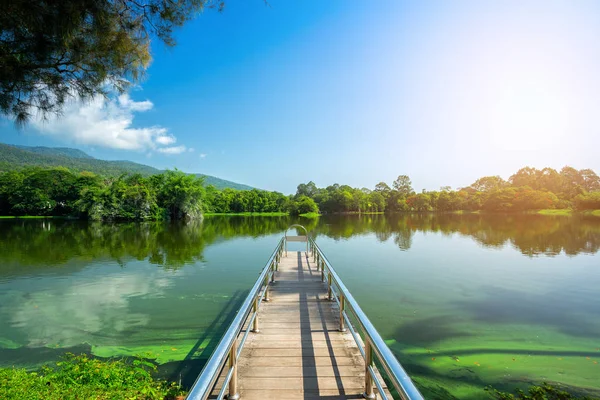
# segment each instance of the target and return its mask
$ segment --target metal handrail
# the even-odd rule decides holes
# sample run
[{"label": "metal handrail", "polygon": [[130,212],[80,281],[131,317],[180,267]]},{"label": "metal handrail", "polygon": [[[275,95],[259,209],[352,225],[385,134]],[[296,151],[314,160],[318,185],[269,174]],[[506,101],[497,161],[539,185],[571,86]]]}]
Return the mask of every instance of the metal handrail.
[{"label": "metal handrail", "polygon": [[[344,332],[347,326],[358,346],[365,361],[365,398],[376,398],[373,389],[374,383],[377,387],[380,394],[385,400],[387,397],[383,390],[377,374],[373,355],[376,357],[398,393],[403,400],[422,400],[423,397],[410,378],[351,294],[344,284],[312,237],[309,240],[313,258],[321,272],[323,282],[327,275],[328,291],[328,298],[338,302],[340,312],[339,329]],[[364,336],[364,349],[347,313],[348,308],[352,312],[359,325]],[[335,288],[337,286],[337,294]]]},{"label": "metal handrail", "polygon": [[[260,304],[263,300],[268,300],[269,283],[274,281],[275,273],[278,267],[285,241],[285,236],[279,243],[263,269],[259,277],[241,306],[237,314],[193,385],[187,397],[188,400],[204,400],[209,397],[221,372],[229,359],[229,367],[223,385],[217,397],[220,400],[225,396],[225,388],[229,385],[227,399],[232,400],[240,399],[237,384],[237,360],[243,348],[251,326],[253,332],[258,332],[258,313]],[[246,327],[246,331],[238,345],[238,337],[246,324],[252,311],[252,316]]]},{"label": "metal handrail", "polygon": [[287,245],[288,237],[287,232],[292,228],[296,227],[301,228],[304,230],[306,239],[306,251],[308,255],[309,249],[309,245],[308,241],[309,237],[308,230],[302,225],[298,224],[294,224],[289,226],[286,230],[284,234],[285,241],[284,248],[285,246],[286,257],[287,255]]}]

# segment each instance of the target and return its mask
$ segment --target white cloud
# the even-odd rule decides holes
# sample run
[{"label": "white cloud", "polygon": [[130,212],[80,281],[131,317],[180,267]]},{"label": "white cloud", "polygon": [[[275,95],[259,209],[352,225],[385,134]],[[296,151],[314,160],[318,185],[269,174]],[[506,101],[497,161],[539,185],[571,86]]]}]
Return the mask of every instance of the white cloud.
[{"label": "white cloud", "polygon": [[202,153],[198,156],[203,159],[206,158],[207,154],[206,153]]},{"label": "white cloud", "polygon": [[133,111],[147,111],[153,108],[153,103],[148,100],[144,101],[140,101],[138,102],[131,100],[128,94],[123,94],[118,97],[118,101],[120,105],[124,108],[129,109]]},{"label": "white cloud", "polygon": [[150,322],[151,315],[137,311],[131,305],[131,298],[160,298],[173,283],[172,276],[160,270],[144,274],[126,271],[122,273],[112,273],[103,277],[102,281],[94,281],[79,274],[75,274],[67,288],[60,285],[33,292],[17,292],[0,295],[4,304],[11,304],[12,315],[9,320],[13,327],[21,328],[24,335],[20,340],[30,347],[38,347],[58,344],[67,347],[86,342],[93,343],[98,334],[109,332],[116,335],[126,331],[141,330]]},{"label": "white cloud", "polygon": [[51,117],[47,120],[35,119],[32,123],[33,127],[45,134],[59,138],[65,141],[83,145],[98,146],[108,148],[124,150],[157,151],[167,154],[178,154],[185,150],[186,146],[164,147],[174,144],[177,140],[173,135],[169,134],[167,129],[161,126],[133,127],[135,113],[148,111],[153,108],[153,104],[150,100],[140,101],[132,100],[126,93],[115,98],[108,99],[98,96],[87,102],[72,101],[65,106],[62,115],[58,117]]},{"label": "white cloud", "polygon": [[157,151],[164,154],[180,154],[186,151],[187,150],[186,146],[171,146],[173,147],[158,148]]},{"label": "white cloud", "polygon": [[176,138],[170,135],[163,135],[165,136],[160,136],[155,139],[156,143],[167,146],[172,144],[176,142]]}]

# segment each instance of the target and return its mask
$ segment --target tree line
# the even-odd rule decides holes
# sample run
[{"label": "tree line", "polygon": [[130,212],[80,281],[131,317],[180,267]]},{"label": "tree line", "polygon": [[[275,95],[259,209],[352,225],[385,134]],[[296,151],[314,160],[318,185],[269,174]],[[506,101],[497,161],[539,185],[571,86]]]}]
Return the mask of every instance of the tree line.
[{"label": "tree line", "polygon": [[[204,250],[214,242],[244,237],[260,237],[284,232],[289,225],[300,222],[294,217],[268,218],[216,216],[186,223],[147,222],[143,223],[120,223],[84,222],[80,224],[62,220],[22,220],[18,223],[7,224],[0,232],[0,241],[3,250],[0,254],[0,263],[3,267],[0,277],[13,277],[36,273],[50,265],[64,264],[62,268],[75,272],[87,264],[68,262],[76,258],[83,259],[107,258],[117,260],[124,266],[132,260],[146,259],[150,263],[166,269],[177,269],[203,259]],[[554,256],[563,252],[568,255],[595,254],[600,250],[600,224],[596,217],[577,216],[572,218],[548,218],[536,215],[459,214],[443,213],[400,213],[383,215],[328,216],[323,219],[303,219],[301,223],[318,237],[326,237],[337,240],[372,234],[381,242],[391,242],[404,251],[412,247],[414,237],[419,233],[457,234],[474,240],[484,247],[501,248],[509,244],[527,256],[545,255]]]},{"label": "tree line", "polygon": [[324,188],[319,188],[312,182],[298,185],[295,199],[309,198],[314,200],[320,211],[324,213],[402,212],[457,211],[484,211],[501,212],[524,211],[547,209],[562,209],[591,210],[600,209],[600,179],[592,169],[580,170],[567,166],[558,171],[551,168],[538,169],[529,167],[522,168],[506,180],[498,176],[488,176],[480,178],[467,187],[453,190],[449,187],[443,187],[436,191],[423,190],[420,194],[414,191],[410,178],[406,175],[401,175],[393,182],[391,187],[385,182],[378,183],[373,190],[366,188],[353,188],[347,185],[334,184]]},{"label": "tree line", "polygon": [[27,216],[71,216],[94,220],[132,220],[191,219],[202,216],[202,200],[205,191],[202,179],[176,170],[146,177],[139,174],[125,175],[115,178],[108,178],[88,172],[75,173],[63,167],[46,169],[30,168],[0,173],[0,215]]},{"label": "tree line", "polygon": [[0,172],[0,215],[69,216],[94,220],[136,220],[191,219],[199,217],[205,212],[218,213],[264,213],[281,212],[296,215],[311,213],[354,213],[377,212],[483,211],[504,212],[546,209],[564,209],[591,210],[600,209],[600,179],[592,169],[577,170],[566,166],[559,172],[550,168],[538,169],[527,167],[521,169],[506,181],[498,176],[482,177],[468,187],[452,190],[446,186],[437,191],[424,191],[416,193],[408,176],[402,174],[390,186],[383,182],[378,183],[373,190],[336,184],[320,189],[312,182],[298,185],[295,195],[286,196],[282,193],[258,190],[217,189],[213,186],[205,186],[202,178],[176,170],[150,176],[137,174],[106,177],[88,172],[75,172],[63,167],[47,168],[32,167],[19,170]]},{"label": "tree line", "polygon": [[0,215],[11,216],[67,216],[95,220],[174,220],[199,218],[204,212],[219,213],[245,213],[284,212],[294,215],[319,211],[312,199],[305,197],[286,196],[281,193],[258,190],[239,190],[228,188],[220,190],[211,185],[205,187],[203,178],[176,170],[149,176],[144,176],[140,174],[122,175],[118,177],[108,177],[88,172],[76,172],[63,167],[46,168],[30,167],[25,169],[0,172]]}]

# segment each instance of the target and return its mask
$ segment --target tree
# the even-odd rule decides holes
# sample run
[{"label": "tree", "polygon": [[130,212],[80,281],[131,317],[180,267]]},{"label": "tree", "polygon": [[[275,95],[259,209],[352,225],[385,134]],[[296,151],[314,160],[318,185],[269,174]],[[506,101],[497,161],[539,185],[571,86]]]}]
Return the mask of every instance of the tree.
[{"label": "tree", "polygon": [[575,206],[578,210],[595,210],[600,209],[600,192],[591,192],[593,193],[581,194],[575,197],[573,201]]},{"label": "tree", "polygon": [[377,212],[383,212],[385,209],[385,198],[380,192],[374,191],[369,194],[369,201],[371,210]]},{"label": "tree", "polygon": [[193,175],[189,175],[177,170],[169,171],[164,172],[165,177],[164,184],[159,190],[157,198],[159,206],[165,209],[169,218],[174,219],[183,219],[200,217],[202,212],[202,205],[201,201],[204,195],[203,179]]},{"label": "tree", "polygon": [[405,197],[408,196],[414,192],[412,187],[410,178],[406,175],[401,175],[393,182],[393,186],[394,190],[398,191],[401,195]]},{"label": "tree", "polygon": [[491,193],[484,203],[482,205],[482,209],[489,211],[509,211],[513,209],[513,203],[517,195],[517,188],[503,188]]},{"label": "tree", "polygon": [[306,184],[299,184],[297,187],[296,197],[305,196],[309,197],[314,198],[318,191],[318,190],[314,182],[311,181]]},{"label": "tree", "polygon": [[46,115],[59,112],[67,99],[75,97],[85,100],[97,95],[105,95],[111,91],[124,92],[130,84],[139,80],[150,62],[150,37],[157,37],[168,45],[174,45],[172,34],[175,27],[181,26],[205,7],[223,8],[223,2],[210,0],[181,0],[175,1],[153,0],[138,1],[134,0],[63,0],[59,1],[37,0],[12,0],[4,3],[0,19],[0,112],[14,118],[17,123],[23,124],[36,112]]},{"label": "tree", "polygon": [[539,189],[537,180],[541,172],[535,168],[529,167],[522,168],[510,177],[509,180],[512,186],[517,187],[528,186],[533,189]]},{"label": "tree", "polygon": [[488,176],[477,179],[473,184],[469,186],[477,191],[484,192],[488,192],[500,189],[507,186],[507,182],[499,176]]},{"label": "tree", "polygon": [[390,192],[391,190],[391,188],[384,182],[379,182],[379,183],[375,185],[375,187],[374,191],[382,193],[384,196]]},{"label": "tree", "polygon": [[297,209],[296,209],[298,214],[316,213],[320,212],[317,205],[312,198],[305,196],[303,196],[298,200],[297,205]]},{"label": "tree", "polygon": [[588,192],[600,190],[600,179],[594,171],[590,169],[583,169],[578,172],[582,178],[583,182],[583,188]]}]

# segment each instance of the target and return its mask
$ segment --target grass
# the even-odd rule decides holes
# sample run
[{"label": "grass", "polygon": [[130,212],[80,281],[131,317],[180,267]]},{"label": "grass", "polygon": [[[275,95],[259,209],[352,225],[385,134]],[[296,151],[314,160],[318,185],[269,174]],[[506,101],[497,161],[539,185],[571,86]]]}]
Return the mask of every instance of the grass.
[{"label": "grass", "polygon": [[569,209],[544,209],[536,211],[538,212],[536,213],[542,215],[561,216],[572,216],[573,214],[573,210]]},{"label": "grass", "polygon": [[205,213],[202,215],[207,216],[285,216],[289,215],[288,213],[284,212],[244,212],[240,213]]},{"label": "grass", "polygon": [[36,372],[29,372],[24,369],[10,368],[0,368],[0,398],[8,400],[12,399],[51,400],[100,399],[104,400],[113,399],[136,399],[157,400],[174,399],[183,393],[180,387],[175,384],[162,380],[154,379],[152,375],[156,370],[156,365],[139,357],[130,362],[123,360],[111,360],[105,361],[82,355],[67,354],[62,360],[51,366],[45,366]]},{"label": "grass", "polygon": [[600,210],[589,210],[591,211],[587,211],[583,212],[583,215],[593,216],[598,217],[600,217]]},{"label": "grass", "polygon": [[306,213],[298,215],[301,217],[308,218],[318,218],[321,214],[314,212],[309,212],[311,213]]}]

